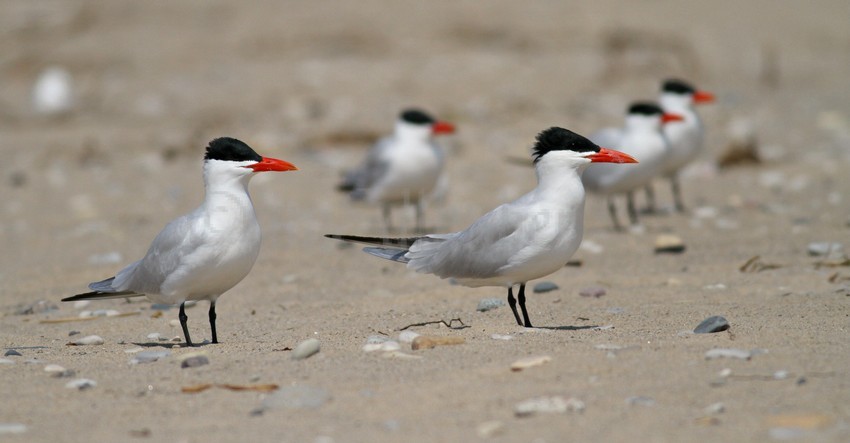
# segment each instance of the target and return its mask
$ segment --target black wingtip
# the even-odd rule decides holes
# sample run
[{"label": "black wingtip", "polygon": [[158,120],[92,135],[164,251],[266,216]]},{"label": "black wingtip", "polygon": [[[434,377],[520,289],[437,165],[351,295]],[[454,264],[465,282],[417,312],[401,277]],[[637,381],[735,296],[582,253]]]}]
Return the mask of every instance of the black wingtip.
[{"label": "black wingtip", "polygon": [[348,235],[328,234],[323,235],[327,238],[350,242],[360,243],[377,246],[399,249],[407,249],[422,237],[392,238]]},{"label": "black wingtip", "polygon": [[62,302],[68,302],[86,300],[110,299],[117,298],[127,298],[144,296],[144,294],[131,291],[110,292],[92,291],[94,292],[83,293],[61,299]]}]

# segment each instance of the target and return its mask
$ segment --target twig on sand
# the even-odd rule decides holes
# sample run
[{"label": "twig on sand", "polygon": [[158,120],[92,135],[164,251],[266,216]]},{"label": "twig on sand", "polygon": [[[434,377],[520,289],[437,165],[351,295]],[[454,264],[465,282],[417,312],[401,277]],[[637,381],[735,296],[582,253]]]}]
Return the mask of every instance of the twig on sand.
[{"label": "twig on sand", "polygon": [[[453,318],[448,321],[444,320],[437,320],[411,324],[403,327],[398,330],[403,331],[412,327],[417,327],[429,325],[434,324],[442,324],[451,329],[462,329],[470,327],[464,324],[460,318]],[[455,322],[458,322],[460,326],[453,326]]]}]

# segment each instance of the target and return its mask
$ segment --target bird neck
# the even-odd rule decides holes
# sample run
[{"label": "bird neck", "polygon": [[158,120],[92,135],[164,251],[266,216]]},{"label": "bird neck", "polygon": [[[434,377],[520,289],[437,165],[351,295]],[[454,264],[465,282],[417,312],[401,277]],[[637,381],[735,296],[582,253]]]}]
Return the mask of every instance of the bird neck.
[{"label": "bird neck", "polygon": [[550,200],[567,205],[584,205],[585,191],[581,181],[581,174],[591,162],[585,158],[549,158],[551,153],[538,162],[536,169],[538,184],[535,191],[539,200]]},{"label": "bird neck", "polygon": [[400,140],[427,142],[429,140],[432,131],[430,126],[426,125],[416,125],[402,121],[397,121],[396,123],[394,132],[396,137]]},{"label": "bird neck", "polygon": [[224,166],[208,162],[204,168],[205,198],[205,204],[209,207],[219,208],[238,207],[246,207],[253,208],[248,191],[248,184],[253,174],[250,170],[243,170],[235,168],[231,166]]},{"label": "bird neck", "polygon": [[689,96],[680,94],[675,94],[665,93],[660,96],[659,103],[666,113],[667,112],[681,114],[694,113],[693,99]]}]

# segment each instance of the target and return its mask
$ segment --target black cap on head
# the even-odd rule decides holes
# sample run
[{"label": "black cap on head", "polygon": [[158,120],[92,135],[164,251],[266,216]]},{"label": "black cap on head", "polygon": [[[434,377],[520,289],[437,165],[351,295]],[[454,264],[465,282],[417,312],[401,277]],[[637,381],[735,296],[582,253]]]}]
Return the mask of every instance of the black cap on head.
[{"label": "black cap on head", "polygon": [[634,102],[628,109],[627,113],[630,115],[644,115],[648,116],[657,115],[663,115],[663,110],[658,105],[652,102]]},{"label": "black cap on head", "polygon": [[692,94],[696,92],[696,89],[690,84],[684,81],[677,79],[669,79],[664,81],[662,85],[662,91],[667,92],[679,94]]},{"label": "black cap on head", "polygon": [[420,125],[430,125],[436,123],[435,119],[425,112],[421,110],[411,108],[403,111],[400,115],[400,119],[408,123]]},{"label": "black cap on head", "polygon": [[533,151],[534,163],[536,163],[546,154],[551,151],[565,150],[569,150],[577,152],[599,152],[600,147],[588,139],[569,130],[558,127],[551,127],[539,133],[536,138],[536,142]]},{"label": "black cap on head", "polygon": [[223,137],[212,140],[208,145],[204,159],[209,160],[235,161],[239,162],[246,161],[254,161],[258,162],[262,160],[262,157],[246,144],[240,140],[228,137]]}]

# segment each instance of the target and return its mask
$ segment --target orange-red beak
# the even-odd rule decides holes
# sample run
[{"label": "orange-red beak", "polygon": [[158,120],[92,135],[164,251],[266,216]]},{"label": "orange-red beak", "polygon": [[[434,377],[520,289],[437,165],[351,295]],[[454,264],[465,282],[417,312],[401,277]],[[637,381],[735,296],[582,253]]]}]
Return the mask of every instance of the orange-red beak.
[{"label": "orange-red beak", "polygon": [[592,162],[624,163],[638,163],[638,161],[629,155],[620,151],[604,148],[600,148],[599,152],[596,153],[589,156]]},{"label": "orange-red beak", "polygon": [[450,123],[446,122],[438,121],[432,125],[432,133],[436,135],[441,134],[450,134],[455,132],[455,126]]},{"label": "orange-red beak", "polygon": [[249,168],[256,172],[278,171],[278,172],[298,170],[297,166],[285,161],[268,157],[263,157],[261,161],[255,164],[246,166],[245,167]]},{"label": "orange-red beak", "polygon": [[683,121],[684,117],[678,114],[668,113],[663,113],[662,116],[662,123],[665,124],[670,122],[679,121]]},{"label": "orange-red beak", "polygon": [[693,96],[694,103],[709,103],[714,102],[715,98],[714,94],[706,91],[696,91]]}]

